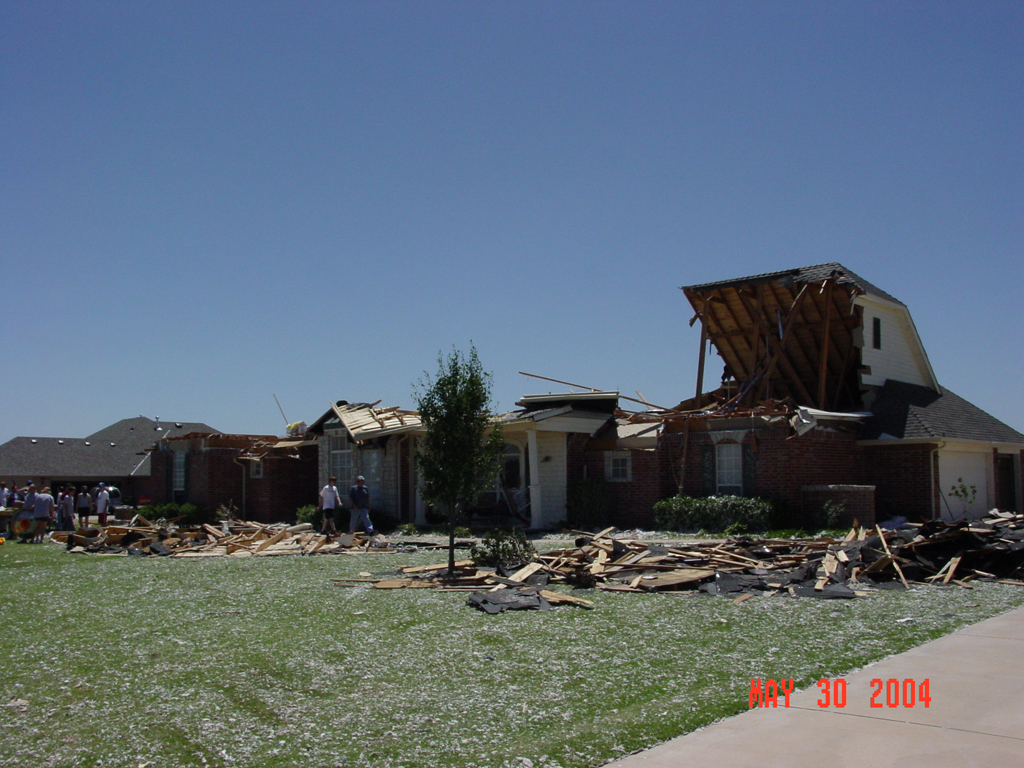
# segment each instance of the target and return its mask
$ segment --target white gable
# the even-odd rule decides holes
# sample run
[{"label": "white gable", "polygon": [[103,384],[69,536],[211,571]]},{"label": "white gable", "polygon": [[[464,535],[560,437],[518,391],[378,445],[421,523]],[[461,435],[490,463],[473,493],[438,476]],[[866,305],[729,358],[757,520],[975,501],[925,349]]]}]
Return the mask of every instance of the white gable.
[{"label": "white gable", "polygon": [[[855,303],[863,308],[863,333],[860,339],[862,364],[870,369],[870,373],[862,375],[861,380],[864,385],[881,386],[889,379],[924,386],[938,391],[939,386],[933,370],[908,309],[904,305],[891,302],[872,295],[863,295],[855,298]],[[876,340],[876,327],[879,333]]]}]

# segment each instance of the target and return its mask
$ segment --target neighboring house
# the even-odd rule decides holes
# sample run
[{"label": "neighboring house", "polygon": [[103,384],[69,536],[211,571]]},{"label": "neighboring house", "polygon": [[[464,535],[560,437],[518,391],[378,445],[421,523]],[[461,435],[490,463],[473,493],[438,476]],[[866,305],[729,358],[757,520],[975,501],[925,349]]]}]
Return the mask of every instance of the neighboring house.
[{"label": "neighboring house", "polygon": [[120,489],[125,503],[132,503],[153,493],[149,450],[158,439],[193,432],[216,432],[204,423],[176,422],[163,422],[140,416],[122,420],[84,438],[17,437],[0,446],[0,478],[22,486],[29,479],[34,480],[38,487],[48,485],[54,488],[67,484],[95,486],[101,480]]},{"label": "neighboring house", "polygon": [[[612,420],[618,392],[588,392],[571,394],[525,396],[518,404],[522,409],[496,416],[495,421],[501,425],[506,443],[495,489],[482,495],[481,507],[499,507],[530,528],[550,528],[566,520],[567,479],[572,458],[572,438],[589,438]],[[425,433],[418,413],[394,408],[377,409],[376,404],[339,402],[310,426],[306,435],[317,435],[320,444],[319,479],[320,488],[332,474],[344,490],[353,484],[355,477],[363,474],[372,494],[373,509],[399,522],[426,523],[426,507],[420,494],[415,458],[419,438]]]},{"label": "neighboring house", "polygon": [[234,435],[194,433],[165,439],[157,443],[151,455],[155,503],[168,502],[191,503],[209,511],[222,507],[237,510],[238,517],[262,523],[295,522],[297,508],[316,503],[317,454],[314,441],[301,436],[284,438],[265,435]]},{"label": "neighboring house", "polygon": [[[702,326],[696,396],[669,411],[645,417],[660,419],[664,426],[657,453],[659,489],[693,494],[732,493],[770,497],[780,501],[807,523],[824,500],[840,500],[870,519],[902,515],[911,519],[975,517],[994,507],[1020,511],[1024,435],[940,386],[906,305],[836,262],[682,288]],[[724,363],[721,387],[713,393],[701,392],[708,340]],[[977,494],[965,501],[950,491],[961,480]]]},{"label": "neighboring house", "polygon": [[[517,404],[522,408],[499,417],[506,443],[502,484],[505,488],[525,490],[529,506],[529,528],[540,529],[559,526],[567,520],[567,496],[570,479],[582,475],[583,446],[613,425],[618,401],[618,392],[594,391],[524,396]],[[613,476],[616,458],[609,458],[608,474]]]},{"label": "neighboring house", "polygon": [[371,511],[399,522],[425,523],[425,508],[419,496],[415,466],[415,450],[416,434],[422,432],[422,424],[417,413],[393,407],[381,409],[372,404],[339,400],[307,429],[306,435],[318,440],[319,456],[317,485],[312,489],[313,501],[330,476],[335,476],[344,496],[360,474],[364,476],[371,493]]}]

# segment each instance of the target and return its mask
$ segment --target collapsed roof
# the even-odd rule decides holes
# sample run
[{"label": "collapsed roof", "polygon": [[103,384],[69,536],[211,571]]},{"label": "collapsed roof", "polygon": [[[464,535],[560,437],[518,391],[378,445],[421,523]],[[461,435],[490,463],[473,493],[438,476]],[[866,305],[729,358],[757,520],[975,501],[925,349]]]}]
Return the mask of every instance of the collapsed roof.
[{"label": "collapsed roof", "polygon": [[751,406],[769,397],[829,411],[849,411],[863,408],[860,350],[864,343],[862,297],[868,297],[910,317],[902,302],[835,262],[723,281],[682,287],[683,291],[696,313],[690,323],[702,321],[702,337],[696,397],[701,398],[706,344],[710,340],[725,363],[723,382],[731,386],[736,403]]}]

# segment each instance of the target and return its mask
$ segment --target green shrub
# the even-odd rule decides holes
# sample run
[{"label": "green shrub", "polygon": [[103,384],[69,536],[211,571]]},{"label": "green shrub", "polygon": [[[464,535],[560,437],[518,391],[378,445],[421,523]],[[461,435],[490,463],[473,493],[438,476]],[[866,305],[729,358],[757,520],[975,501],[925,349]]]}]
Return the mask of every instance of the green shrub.
[{"label": "green shrub", "polygon": [[425,514],[425,518],[428,525],[435,526],[447,523],[447,515],[436,507],[437,506],[431,504],[426,507]]},{"label": "green shrub", "polygon": [[507,568],[531,561],[536,554],[534,547],[519,527],[512,529],[497,529],[487,532],[480,544],[472,548],[471,555],[474,562],[477,566]]},{"label": "green shrub", "polygon": [[316,532],[322,530],[323,524],[323,516],[322,511],[318,509],[316,505],[307,505],[296,509],[296,517],[297,523],[310,523]]},{"label": "green shrub", "polygon": [[607,481],[602,478],[588,478],[569,482],[567,493],[567,521],[570,526],[579,530],[602,529],[606,527],[609,515],[609,503],[607,489]]},{"label": "green shrub", "polygon": [[396,532],[401,535],[408,536],[413,536],[419,533],[418,527],[414,524],[408,523],[398,524],[396,528]]},{"label": "green shrub", "polygon": [[163,504],[154,504],[146,505],[137,509],[137,513],[141,515],[151,522],[162,520],[169,521],[181,519],[181,506],[175,503],[165,503]]},{"label": "green shrub", "polygon": [[215,514],[209,512],[203,508],[191,503],[180,504],[179,513],[180,518],[179,525],[198,526],[205,524],[211,524],[216,522]]},{"label": "green shrub", "polygon": [[471,529],[465,526],[456,526],[454,529],[454,535],[458,538],[465,538],[473,536]]},{"label": "green shrub", "polygon": [[196,526],[209,523],[210,524],[218,522],[216,511],[208,511],[192,503],[165,503],[163,504],[150,504],[137,508],[135,512],[153,523],[159,521],[174,522],[180,526]]},{"label": "green shrub", "polygon": [[721,532],[733,526],[744,525],[746,531],[764,531],[774,518],[772,502],[764,499],[729,496],[694,497],[676,496],[657,502],[654,506],[654,518],[657,526],[664,529],[679,531],[693,531],[702,529],[708,532]]},{"label": "green shrub", "polygon": [[832,500],[828,500],[823,505],[819,515],[818,523],[822,528],[829,529],[839,529],[843,518],[845,517],[847,508],[844,502]]},{"label": "green shrub", "polygon": [[747,525],[742,522],[735,522],[726,527],[723,531],[724,534],[728,536],[737,536],[745,534],[749,532]]}]

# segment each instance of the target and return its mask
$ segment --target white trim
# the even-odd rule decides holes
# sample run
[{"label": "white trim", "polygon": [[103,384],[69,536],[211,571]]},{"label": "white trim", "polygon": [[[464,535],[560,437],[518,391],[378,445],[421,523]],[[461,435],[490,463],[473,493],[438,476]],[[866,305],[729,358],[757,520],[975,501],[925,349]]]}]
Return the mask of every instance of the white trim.
[{"label": "white trim", "polygon": [[[853,303],[864,308],[880,308],[891,311],[900,315],[900,320],[905,326],[904,330],[909,332],[910,340],[912,341],[911,350],[928,385],[938,393],[940,386],[908,307],[901,303],[887,300],[872,294],[861,294],[854,299]],[[865,326],[862,314],[861,333],[861,340],[864,348],[869,348],[869,329]],[[863,383],[881,386],[884,382],[868,381],[873,377],[861,376]],[[883,328],[883,334],[882,345],[886,345]]]},{"label": "white trim", "polygon": [[537,440],[537,433],[535,429],[531,429],[527,433],[530,478],[531,522],[531,528],[542,528],[543,520],[542,487],[539,480],[540,470],[540,461]]},{"label": "white trim", "polygon": [[866,446],[907,445],[922,444],[936,445],[944,443],[950,445],[972,446],[982,450],[988,450],[995,448],[1002,450],[1017,451],[1024,450],[1024,444],[1018,443],[1006,443],[977,440],[950,438],[940,436],[932,438],[914,438],[906,439],[896,438],[888,439],[856,440],[857,445]]},{"label": "white trim", "polygon": [[[613,482],[617,483],[633,481],[632,474],[632,455],[630,450],[616,450],[612,451],[605,451],[604,455],[605,471],[605,478],[607,482]],[[626,473],[625,477],[614,477],[614,464],[616,459],[625,459],[626,463]]]}]

